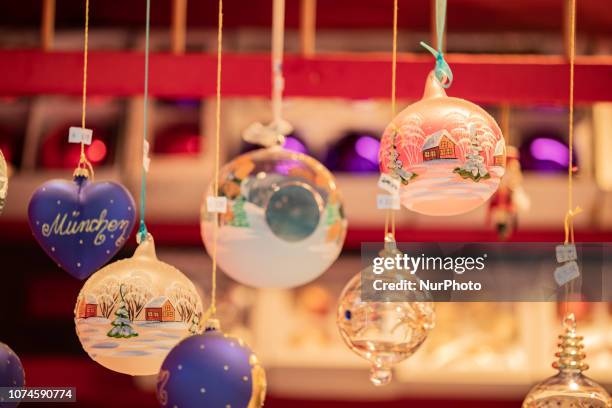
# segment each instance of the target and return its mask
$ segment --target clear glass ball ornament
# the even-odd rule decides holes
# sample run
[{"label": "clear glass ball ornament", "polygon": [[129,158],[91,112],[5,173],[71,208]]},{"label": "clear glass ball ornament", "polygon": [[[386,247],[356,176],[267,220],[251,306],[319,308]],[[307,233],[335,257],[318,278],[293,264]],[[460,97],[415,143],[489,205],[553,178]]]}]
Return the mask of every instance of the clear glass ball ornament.
[{"label": "clear glass ball ornament", "polygon": [[[387,385],[392,379],[392,366],[408,358],[416,352],[426,339],[430,330],[434,327],[435,317],[434,307],[429,293],[417,290],[408,292],[404,291],[391,295],[383,301],[365,301],[362,296],[362,285],[371,284],[375,275],[369,270],[354,276],[345,287],[340,297],[337,312],[337,323],[342,339],[351,350],[371,364],[370,381],[377,386]],[[392,238],[388,236],[384,250],[380,252],[380,256],[393,258],[401,254]],[[383,274],[375,277],[384,281],[397,281],[401,274],[387,271]],[[411,279],[419,280],[413,274]],[[410,279],[404,276],[400,279]]]},{"label": "clear glass ball ornament", "polygon": [[564,320],[565,333],[559,336],[559,350],[555,355],[559,358],[552,366],[558,370],[558,374],[549,378],[533,387],[523,402],[522,408],[612,408],[612,399],[604,388],[581,373],[589,367],[584,361],[585,357],[582,343],[583,337],[576,334],[576,322],[573,314],[569,314]]},{"label": "clear glass ball ornament", "polygon": [[[321,163],[307,155],[290,151],[278,145],[245,153],[222,167],[219,179],[219,196],[227,197],[227,212],[219,216],[220,220],[217,235],[217,261],[223,271],[238,282],[255,287],[294,287],[310,282],[327,270],[340,254],[346,234],[347,224],[340,195],[333,176]],[[214,239],[214,213],[208,213],[206,198],[202,206],[201,229],[203,240],[207,249],[211,251]],[[214,194],[211,186],[207,195]]]}]

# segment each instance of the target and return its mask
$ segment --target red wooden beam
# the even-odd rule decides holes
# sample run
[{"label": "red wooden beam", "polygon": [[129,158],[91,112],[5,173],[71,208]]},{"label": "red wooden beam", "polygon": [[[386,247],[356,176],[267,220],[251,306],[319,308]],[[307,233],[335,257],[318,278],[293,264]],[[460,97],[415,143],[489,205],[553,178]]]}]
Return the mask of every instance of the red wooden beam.
[{"label": "red wooden beam", "polygon": [[[523,56],[451,55],[448,59],[455,76],[455,82],[448,94],[483,103],[542,104],[566,104],[568,99],[569,66],[561,56]],[[353,99],[388,98],[390,93],[390,56],[386,54],[334,54],[305,59],[297,56],[288,56],[285,62],[286,96],[321,97],[340,97]],[[82,54],[78,52],[58,52],[48,53],[32,50],[0,50],[0,96],[52,94],[80,95],[82,83]],[[158,53],[151,55],[150,93],[156,97],[179,98],[197,98],[215,95],[215,56],[203,54],[174,55]],[[131,96],[143,94],[143,55],[135,52],[101,52],[90,52],[88,94],[94,96]],[[270,93],[269,56],[264,54],[228,54],[223,57],[223,92],[226,97],[260,96],[268,97]],[[575,97],[578,104],[612,100],[612,57],[582,57],[577,60]],[[432,58],[424,55],[401,55],[398,62],[398,98],[420,99],[426,74],[433,66]]]}]

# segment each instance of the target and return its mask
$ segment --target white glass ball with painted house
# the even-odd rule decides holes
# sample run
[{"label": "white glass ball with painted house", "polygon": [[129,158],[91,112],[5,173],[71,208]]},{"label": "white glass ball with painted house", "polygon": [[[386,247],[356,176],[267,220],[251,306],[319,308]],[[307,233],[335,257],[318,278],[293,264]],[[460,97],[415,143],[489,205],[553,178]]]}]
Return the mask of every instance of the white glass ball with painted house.
[{"label": "white glass ball with painted house", "polygon": [[156,375],[168,353],[181,339],[200,331],[203,310],[201,299],[192,282],[181,272],[172,266],[157,259],[153,240],[150,235],[138,247],[132,257],[114,262],[96,272],[87,280],[78,296],[74,312],[76,331],[82,346],[92,359],[108,369],[130,375]]}]

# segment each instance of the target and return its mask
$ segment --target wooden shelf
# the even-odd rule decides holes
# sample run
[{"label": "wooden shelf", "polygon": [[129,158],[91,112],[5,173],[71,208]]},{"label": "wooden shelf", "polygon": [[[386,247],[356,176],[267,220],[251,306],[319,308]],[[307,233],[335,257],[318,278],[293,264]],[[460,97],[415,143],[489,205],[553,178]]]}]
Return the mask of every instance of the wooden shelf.
[{"label": "wooden shelf", "polygon": [[[545,104],[566,104],[568,99],[569,66],[566,60],[559,56],[508,55],[504,56],[482,55],[450,55],[448,59],[455,76],[455,82],[448,94],[482,103]],[[285,61],[286,97],[348,98],[353,99],[388,98],[390,93],[390,54],[340,54],[320,55],[307,59],[295,56],[287,56]],[[49,94],[79,95],[82,90],[82,52],[45,52],[37,50],[2,50],[0,54],[0,97]],[[206,54],[190,54],[179,56],[163,53],[151,54],[150,92],[153,96],[167,98],[205,98],[215,94],[216,57]],[[144,54],[136,52],[109,52],[90,52],[88,92],[89,96],[111,96],[128,97],[142,94]],[[268,54],[226,54],[223,58],[223,93],[225,97],[270,97],[270,60]],[[577,60],[575,97],[576,103],[589,103],[612,100],[612,57],[582,57]],[[398,59],[398,98],[417,99],[421,96],[426,75],[434,67],[430,56],[403,54]]]}]

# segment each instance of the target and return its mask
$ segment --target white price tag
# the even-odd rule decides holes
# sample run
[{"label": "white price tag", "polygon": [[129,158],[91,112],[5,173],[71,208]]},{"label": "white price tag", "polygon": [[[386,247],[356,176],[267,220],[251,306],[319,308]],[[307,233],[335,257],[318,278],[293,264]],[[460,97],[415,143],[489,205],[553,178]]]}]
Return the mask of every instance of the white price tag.
[{"label": "white price tag", "polygon": [[558,262],[561,263],[577,260],[577,255],[576,246],[573,244],[565,244],[556,246],[556,257]]},{"label": "white price tag", "polygon": [[400,210],[400,199],[399,195],[394,195],[379,194],[377,197],[377,209],[385,209]]},{"label": "white price tag", "polygon": [[574,261],[571,261],[555,269],[554,276],[555,280],[560,287],[571,281],[579,277],[580,275],[578,264]]},{"label": "white price tag", "polygon": [[149,157],[150,143],[146,140],[144,140],[143,147],[143,167],[146,172],[148,172],[150,167],[150,163],[151,161]]},{"label": "white price tag", "polygon": [[207,208],[208,212],[215,213],[226,213],[227,209],[227,197],[221,197],[207,196]]},{"label": "white price tag", "polygon": [[78,127],[69,127],[69,143],[83,143],[87,145],[90,145],[92,141],[92,135],[93,133],[91,129],[89,129]]},{"label": "white price tag", "polygon": [[401,183],[399,178],[394,177],[384,173],[380,175],[378,182],[378,187],[392,194],[399,194],[400,188]]}]

